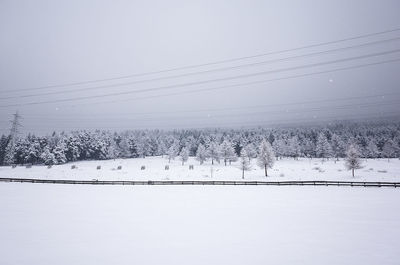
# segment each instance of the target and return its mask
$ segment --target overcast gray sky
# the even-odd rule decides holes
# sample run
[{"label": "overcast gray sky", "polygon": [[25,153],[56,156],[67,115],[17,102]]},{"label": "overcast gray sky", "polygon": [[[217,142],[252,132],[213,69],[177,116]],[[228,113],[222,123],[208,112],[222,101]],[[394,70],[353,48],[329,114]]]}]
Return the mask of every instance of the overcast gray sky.
[{"label": "overcast gray sky", "polygon": [[[140,1],[12,1],[0,0],[0,121],[2,133],[7,133],[11,114],[18,110],[23,117],[24,132],[43,133],[81,128],[120,130],[124,129],[201,127],[282,124],[315,120],[393,116],[399,113],[398,103],[400,103],[399,76],[400,62],[392,60],[400,59],[400,30],[331,44],[215,64],[210,63],[263,54],[386,31],[400,28],[400,2],[396,0],[268,1],[217,1],[156,1],[152,0]],[[138,76],[131,75],[195,65],[208,64],[204,66]],[[342,67],[352,69],[328,72]],[[93,82],[100,79],[113,79],[99,82]]]}]

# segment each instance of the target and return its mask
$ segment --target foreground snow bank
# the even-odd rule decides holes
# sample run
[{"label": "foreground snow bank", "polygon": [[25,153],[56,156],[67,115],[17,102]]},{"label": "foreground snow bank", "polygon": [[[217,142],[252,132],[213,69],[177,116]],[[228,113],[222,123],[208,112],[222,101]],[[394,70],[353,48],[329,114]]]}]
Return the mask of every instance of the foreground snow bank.
[{"label": "foreground snow bank", "polygon": [[[20,166],[16,168],[6,167],[0,167],[0,177],[33,178],[58,179],[69,179],[90,180],[94,179],[103,180],[216,180],[241,180],[241,172],[237,162],[224,167],[223,163],[212,165],[208,163],[201,165],[192,157],[183,167],[179,160],[175,160],[168,163],[167,159],[159,157],[146,157],[148,158],[125,159],[121,159],[101,161],[86,161],[53,166],[51,169],[44,166],[34,166],[31,168],[27,168]],[[276,162],[274,168],[269,170],[268,181],[299,180],[343,180],[366,181],[400,181],[400,159],[391,159],[388,163],[388,159],[363,159],[363,169],[356,170],[356,177],[352,179],[351,172],[346,170],[343,159],[335,163],[334,160],[324,161],[320,159],[302,159],[297,160],[289,159],[283,159]],[[265,180],[264,171],[257,166],[254,158],[251,164],[251,170],[245,173],[245,178],[249,180]],[[189,171],[189,165],[194,165],[194,169]],[[165,170],[165,165],[169,165],[169,170]],[[142,166],[146,166],[144,170],[140,170]],[[71,169],[73,165],[77,168]],[[101,169],[96,168],[101,165]],[[122,167],[118,171],[118,166]]]},{"label": "foreground snow bank", "polygon": [[0,235],[1,263],[11,265],[40,264],[45,265],[62,264],[162,264],[166,265],[187,264],[330,264],[398,264],[398,255],[400,232],[400,191],[396,189],[329,187],[264,187],[170,186],[81,186],[9,183],[0,183]]}]

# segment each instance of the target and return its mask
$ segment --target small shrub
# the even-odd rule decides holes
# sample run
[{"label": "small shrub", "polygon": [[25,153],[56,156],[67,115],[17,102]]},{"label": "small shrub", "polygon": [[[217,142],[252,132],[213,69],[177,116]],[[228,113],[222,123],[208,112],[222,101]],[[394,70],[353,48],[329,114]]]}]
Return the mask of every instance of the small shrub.
[{"label": "small shrub", "polygon": [[32,164],[29,164],[27,165],[26,166],[27,169],[32,168]]},{"label": "small shrub", "polygon": [[101,169],[101,166],[99,164],[96,169],[99,170]]},{"label": "small shrub", "polygon": [[194,170],[194,165],[189,165],[189,170]]},{"label": "small shrub", "polygon": [[18,166],[16,164],[12,164],[11,166],[12,168],[16,168]]},{"label": "small shrub", "polygon": [[379,170],[376,172],[383,173],[387,173],[387,170]]},{"label": "small shrub", "polygon": [[52,168],[52,165],[48,165],[47,168],[50,169]]},{"label": "small shrub", "polygon": [[77,168],[76,165],[72,165],[71,168],[72,169],[76,169]]},{"label": "small shrub", "polygon": [[122,168],[122,166],[118,166],[117,169],[117,170],[121,170]]},{"label": "small shrub", "polygon": [[147,168],[145,166],[141,166],[141,170],[145,170]]},{"label": "small shrub", "polygon": [[278,176],[282,177],[286,176],[282,173]]},{"label": "small shrub", "polygon": [[165,165],[165,170],[169,170],[169,165]]}]

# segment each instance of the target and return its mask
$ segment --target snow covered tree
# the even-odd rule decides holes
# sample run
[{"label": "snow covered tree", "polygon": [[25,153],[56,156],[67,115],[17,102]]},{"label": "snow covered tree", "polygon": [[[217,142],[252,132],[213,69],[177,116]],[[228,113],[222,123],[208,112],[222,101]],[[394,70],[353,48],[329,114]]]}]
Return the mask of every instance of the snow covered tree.
[{"label": "snow covered tree", "polygon": [[361,160],[359,159],[360,155],[358,150],[357,149],[354,145],[350,145],[348,149],[346,154],[346,158],[345,165],[348,170],[352,170],[352,175],[354,178],[354,170],[362,168],[361,164]]},{"label": "snow covered tree", "polygon": [[274,141],[273,146],[274,151],[275,149],[276,155],[277,157],[281,157],[285,155],[286,148],[286,144],[284,140],[282,139],[278,139]]},{"label": "snow covered tree", "polygon": [[234,145],[235,154],[238,156],[240,156],[240,153],[243,147],[240,140],[236,140],[238,141],[235,141],[233,147]]},{"label": "snow covered tree", "polygon": [[394,158],[395,156],[396,151],[394,142],[392,140],[387,140],[383,146],[382,151],[382,155],[384,158],[388,158],[388,159],[388,163],[390,160],[389,160],[390,158]]},{"label": "snow covered tree", "polygon": [[104,132],[96,131],[95,133],[90,135],[90,145],[89,143],[90,157],[91,159],[102,160],[107,158],[108,151],[109,141],[107,134]]},{"label": "snow covered tree", "polygon": [[220,150],[218,144],[213,141],[214,142],[211,142],[207,150],[208,156],[211,160],[213,166],[214,162],[215,161],[219,162],[221,157]]},{"label": "snow covered tree", "polygon": [[185,161],[186,162],[188,160],[189,156],[189,149],[187,147],[183,147],[180,153],[179,154],[181,162],[182,160],[182,164],[183,166]]},{"label": "snow covered tree", "polygon": [[251,161],[251,159],[256,157],[257,156],[257,152],[256,149],[253,144],[249,143],[251,144],[247,144],[243,149],[245,149],[249,162]]},{"label": "snow covered tree", "polygon": [[202,164],[207,160],[208,156],[208,154],[206,148],[203,146],[205,145],[199,144],[198,149],[197,147],[196,158],[200,163],[201,164]]},{"label": "snow covered tree", "polygon": [[197,139],[192,135],[190,135],[187,139],[185,145],[188,148],[189,152],[189,156],[194,156],[196,155],[197,145],[198,147]]},{"label": "snow covered tree", "polygon": [[154,156],[158,155],[159,148],[158,145],[159,143],[157,139],[152,135],[151,134],[147,142],[148,148],[148,154],[146,155]]},{"label": "snow covered tree", "polygon": [[114,139],[109,139],[109,142],[107,147],[107,151],[106,158],[109,159],[114,159],[119,157],[120,156],[120,152],[118,147],[117,144]]},{"label": "snow covered tree", "polygon": [[14,149],[14,156],[13,160],[15,164],[22,164],[26,163],[27,153],[28,155],[29,150],[29,146],[30,144],[28,138],[20,138],[16,141]]},{"label": "snow covered tree", "polygon": [[303,138],[302,150],[303,154],[308,157],[316,157],[315,152],[315,144],[312,139],[306,138],[304,140]]},{"label": "snow covered tree", "polygon": [[123,134],[119,143],[119,145],[117,142],[118,152],[121,158],[134,158],[139,156],[137,152],[136,143],[136,142],[133,136],[131,135]]},{"label": "snow covered tree", "polygon": [[168,150],[166,146],[164,141],[160,141],[158,145],[158,151],[157,151],[159,155],[163,156],[162,157],[166,154]]},{"label": "snow covered tree", "polygon": [[175,140],[169,148],[167,152],[167,156],[170,164],[171,158],[173,161],[178,154],[179,152],[179,143],[176,141]]},{"label": "snow covered tree", "polygon": [[[147,137],[139,137],[137,138],[136,139],[136,143],[135,141],[136,147],[136,151],[139,157],[145,158],[149,152],[150,147],[149,144],[149,138]],[[175,154],[174,158],[176,156]]]},{"label": "snow covered tree", "polygon": [[122,138],[118,146],[120,151],[120,157],[124,158],[128,158],[132,157],[130,146],[129,139],[126,137],[122,137]]},{"label": "snow covered tree", "polygon": [[224,140],[220,146],[221,157],[225,160],[224,161],[225,166],[227,165],[227,161],[233,161],[237,158],[236,157],[235,151],[232,145],[229,141],[225,140]]},{"label": "snow covered tree", "polygon": [[26,139],[26,145],[24,161],[27,163],[36,164],[40,159],[40,155],[41,151],[40,144],[37,138],[36,137],[33,137]]},{"label": "snow covered tree", "polygon": [[317,140],[316,149],[316,153],[317,157],[324,158],[328,158],[332,157],[332,148],[327,139],[325,135],[321,132],[318,136]]},{"label": "snow covered tree", "polygon": [[335,134],[333,134],[331,140],[331,144],[333,156],[337,158],[336,159],[337,161],[339,157],[344,157],[346,152],[346,149],[345,144],[341,137],[339,135]]},{"label": "snow covered tree", "polygon": [[65,144],[63,140],[61,139],[57,145],[55,147],[53,151],[53,152],[55,159],[55,164],[63,164],[67,162],[67,159],[65,154],[67,149]]},{"label": "snow covered tree", "polygon": [[287,148],[288,150],[288,155],[293,158],[296,159],[301,155],[301,152],[299,140],[297,136],[295,136],[291,138],[288,140]]},{"label": "snow covered tree", "polygon": [[0,139],[0,165],[3,165],[4,161],[5,151],[8,144],[9,139],[10,138],[4,135],[2,135],[2,137]]},{"label": "snow covered tree", "polygon": [[40,156],[41,159],[45,165],[52,165],[57,163],[56,158],[55,160],[55,156],[52,152],[51,154],[49,147],[46,146],[43,150],[42,154]]},{"label": "snow covered tree", "polygon": [[[93,149],[92,151],[93,145],[93,139],[92,135],[88,132],[84,131],[81,131],[73,133],[74,135],[77,139],[78,140],[72,144],[74,145],[71,145],[71,150],[68,146],[68,140],[66,135],[62,136],[63,141],[67,148],[68,149],[64,152],[67,158],[67,160],[72,158],[77,153],[73,153],[79,151],[79,155],[76,159],[84,160],[89,159],[94,159],[93,154]],[[70,153],[71,157],[68,157],[67,153]],[[77,147],[77,149],[74,148]]]},{"label": "snow covered tree", "polygon": [[267,168],[272,168],[275,159],[275,155],[273,151],[272,147],[268,141],[263,140],[260,145],[258,154],[257,161],[258,165],[265,170],[265,174],[266,178],[268,176],[267,172]]},{"label": "snow covered tree", "polygon": [[240,155],[239,162],[239,167],[242,171],[242,179],[244,179],[244,173],[245,171],[249,171],[251,169],[250,164],[248,158],[248,154],[247,154],[245,149],[243,148]]},{"label": "snow covered tree", "polygon": [[80,150],[84,149],[85,148],[82,144],[79,137],[77,135],[73,134],[66,138],[65,141],[66,147],[67,149],[65,154],[68,161],[76,161],[79,159],[80,155]]},{"label": "snow covered tree", "polygon": [[366,148],[366,157],[369,158],[374,158],[379,157],[380,153],[376,144],[374,141],[370,140]]}]

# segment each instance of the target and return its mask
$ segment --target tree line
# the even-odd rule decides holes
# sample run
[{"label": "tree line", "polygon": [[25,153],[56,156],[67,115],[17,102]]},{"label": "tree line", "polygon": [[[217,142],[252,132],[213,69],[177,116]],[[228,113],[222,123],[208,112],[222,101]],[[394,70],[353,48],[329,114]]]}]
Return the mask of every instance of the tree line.
[{"label": "tree line", "polygon": [[276,157],[291,157],[295,159],[299,157],[334,158],[344,158],[350,145],[354,146],[363,158],[391,158],[400,157],[400,124],[396,122],[374,123],[370,122],[358,123],[342,123],[326,126],[301,127],[293,128],[285,128],[221,129],[202,129],[172,130],[168,131],[160,130],[140,130],[119,132],[101,131],[103,130],[90,131],[82,130],[78,131],[55,133],[44,136],[37,136],[33,134],[22,136],[16,134],[2,135],[0,139],[0,165],[25,164],[43,164],[50,165],[82,160],[99,160],[121,158],[130,158],[152,156],[165,156],[169,160],[173,159],[178,156],[185,162],[189,156],[196,156],[200,164],[209,161],[213,164],[223,162],[225,165],[237,160],[243,151],[249,159],[257,157],[260,151],[260,145],[264,141],[270,145]]}]

